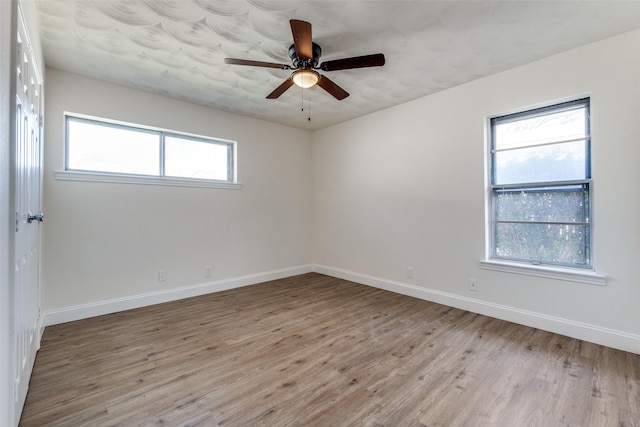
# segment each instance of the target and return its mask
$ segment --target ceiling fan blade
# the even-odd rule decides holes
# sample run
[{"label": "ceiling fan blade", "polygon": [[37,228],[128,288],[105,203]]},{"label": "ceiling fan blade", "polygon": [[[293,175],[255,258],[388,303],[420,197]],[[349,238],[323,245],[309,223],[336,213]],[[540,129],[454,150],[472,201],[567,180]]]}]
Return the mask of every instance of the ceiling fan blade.
[{"label": "ceiling fan blade", "polygon": [[335,83],[326,77],[321,75],[319,80],[317,84],[319,86],[325,90],[330,94],[336,98],[336,99],[341,100],[349,96],[349,93],[347,92]]},{"label": "ceiling fan blade", "polygon": [[349,69],[369,67],[382,66],[385,64],[385,59],[384,54],[380,53],[376,54],[354,57],[341,59],[328,61],[321,64],[320,68],[325,71],[331,71]]},{"label": "ceiling fan blade", "polygon": [[312,27],[310,23],[298,20],[290,20],[290,24],[297,56],[301,59],[313,59],[312,36]]},{"label": "ceiling fan blade", "polygon": [[267,62],[249,60],[229,58],[225,58],[224,61],[225,64],[238,65],[253,66],[270,68],[285,69],[290,69],[290,66],[284,64],[280,64]]},{"label": "ceiling fan blade", "polygon": [[273,91],[265,98],[269,99],[276,99],[279,97],[288,89],[294,84],[293,80],[290,78],[286,80]]}]

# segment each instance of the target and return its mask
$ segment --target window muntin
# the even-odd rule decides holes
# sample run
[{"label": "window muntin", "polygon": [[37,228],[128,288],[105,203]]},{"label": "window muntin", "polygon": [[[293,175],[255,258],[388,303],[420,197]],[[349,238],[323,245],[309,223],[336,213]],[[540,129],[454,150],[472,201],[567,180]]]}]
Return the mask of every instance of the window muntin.
[{"label": "window muntin", "polygon": [[167,177],[230,182],[234,182],[235,177],[234,164],[234,146],[233,142],[132,125],[128,125],[91,118],[66,115],[66,158],[65,171],[95,172],[118,175],[138,175],[156,177]]},{"label": "window muntin", "polygon": [[543,264],[590,268],[592,264],[591,235],[589,98],[539,109],[491,119],[491,258]]}]

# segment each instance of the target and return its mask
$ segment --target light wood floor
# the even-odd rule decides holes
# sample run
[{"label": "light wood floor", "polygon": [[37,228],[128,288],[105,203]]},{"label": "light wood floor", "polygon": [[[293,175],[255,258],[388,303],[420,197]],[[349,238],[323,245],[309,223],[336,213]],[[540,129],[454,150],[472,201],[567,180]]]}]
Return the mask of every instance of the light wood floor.
[{"label": "light wood floor", "polygon": [[313,273],[258,285],[45,328],[21,422],[22,426],[336,426],[640,426],[640,356]]}]

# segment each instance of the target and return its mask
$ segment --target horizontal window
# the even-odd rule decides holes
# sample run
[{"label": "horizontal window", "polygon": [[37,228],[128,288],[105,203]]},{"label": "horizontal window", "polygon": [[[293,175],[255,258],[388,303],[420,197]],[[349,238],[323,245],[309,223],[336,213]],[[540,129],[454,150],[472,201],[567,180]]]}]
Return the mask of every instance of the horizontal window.
[{"label": "horizontal window", "polygon": [[133,125],[123,124],[99,119],[66,115],[66,155],[65,170],[70,171],[120,175],[217,181],[231,183],[235,182],[235,146],[234,142]]}]

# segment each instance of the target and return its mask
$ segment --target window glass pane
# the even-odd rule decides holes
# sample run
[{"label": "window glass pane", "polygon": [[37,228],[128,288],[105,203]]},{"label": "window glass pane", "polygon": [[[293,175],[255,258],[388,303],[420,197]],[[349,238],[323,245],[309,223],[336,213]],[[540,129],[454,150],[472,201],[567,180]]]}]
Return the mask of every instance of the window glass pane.
[{"label": "window glass pane", "polygon": [[495,225],[495,257],[519,260],[537,261],[542,263],[583,266],[589,265],[589,255],[588,245],[589,239],[589,225],[522,224],[500,223]]},{"label": "window glass pane", "polygon": [[492,196],[491,200],[492,228],[491,256],[498,258],[537,263],[584,267],[591,267],[590,250],[590,147],[589,98],[491,119],[491,174]]},{"label": "window glass pane", "polygon": [[575,142],[534,147],[498,152],[494,154],[494,184],[498,185],[531,182],[552,182],[568,180],[578,180],[587,178],[586,161],[586,141]]},{"label": "window glass pane", "polygon": [[498,121],[494,127],[495,145],[496,150],[508,148],[524,147],[530,145],[577,138],[584,138],[586,134],[586,108],[581,108],[537,115],[529,118],[515,119],[510,119],[503,122]]},{"label": "window glass pane", "polygon": [[495,219],[501,221],[572,222],[584,223],[588,221],[588,191],[584,185],[536,189],[523,189],[495,190]]},{"label": "window glass pane", "polygon": [[229,144],[201,141],[173,136],[167,136],[165,139],[165,176],[219,180],[229,180],[229,162],[228,158],[230,149]]},{"label": "window glass pane", "polygon": [[160,175],[160,140],[159,133],[135,129],[68,118],[67,123],[67,169],[74,170],[96,171],[131,174],[150,175]]}]

